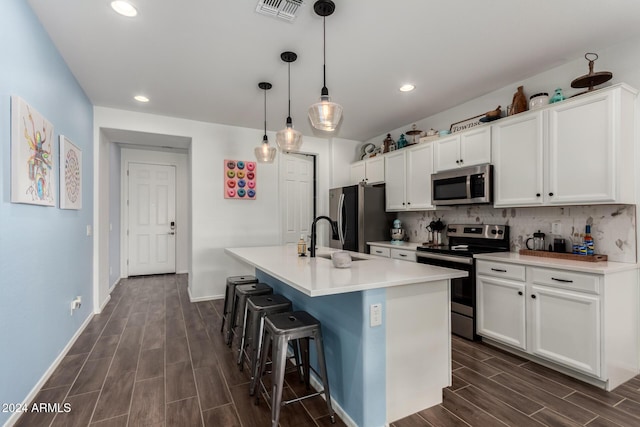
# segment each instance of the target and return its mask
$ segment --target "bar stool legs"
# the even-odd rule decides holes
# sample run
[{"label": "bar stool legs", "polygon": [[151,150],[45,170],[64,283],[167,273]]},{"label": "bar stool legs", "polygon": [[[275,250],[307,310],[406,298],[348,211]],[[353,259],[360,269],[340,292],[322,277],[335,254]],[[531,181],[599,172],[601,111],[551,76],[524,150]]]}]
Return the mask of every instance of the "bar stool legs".
[{"label": "bar stool legs", "polygon": [[[262,381],[262,376],[267,362],[269,346],[271,347],[272,361],[272,385],[270,394],[272,417],[272,427],[277,427],[282,406],[324,393],[332,423],[335,423],[335,415],[331,405],[331,401],[329,385],[327,374],[322,335],[319,321],[309,314],[303,311],[296,312],[267,315],[265,319],[263,350],[260,360],[260,368],[257,376],[257,380],[264,391],[269,394]],[[288,401],[282,401],[282,395],[287,356],[288,342],[297,340],[301,344],[302,350],[304,377],[305,382],[309,388],[310,373],[312,369],[309,364],[308,347],[310,338],[314,339],[316,344],[317,360],[320,373],[316,372],[320,377],[323,387],[321,391]],[[256,398],[257,405],[260,398]]]},{"label": "bar stool legs", "polygon": [[[230,348],[239,322],[237,318],[241,313],[244,319],[245,311],[247,300],[250,296],[255,296],[273,294],[273,289],[268,285],[264,283],[257,283],[253,284],[238,285],[235,289],[235,297],[232,306],[228,326],[228,333],[225,341]],[[244,322],[241,326],[244,328]]]},{"label": "bar stool legs", "polygon": [[[221,325],[220,332],[222,333],[226,330],[224,329],[227,317],[231,312],[235,299],[235,290],[236,286],[245,284],[258,283],[258,281],[256,277],[249,275],[243,276],[231,276],[227,278],[225,292],[224,304]],[[225,340],[226,343],[229,338],[230,330],[227,329]]]}]

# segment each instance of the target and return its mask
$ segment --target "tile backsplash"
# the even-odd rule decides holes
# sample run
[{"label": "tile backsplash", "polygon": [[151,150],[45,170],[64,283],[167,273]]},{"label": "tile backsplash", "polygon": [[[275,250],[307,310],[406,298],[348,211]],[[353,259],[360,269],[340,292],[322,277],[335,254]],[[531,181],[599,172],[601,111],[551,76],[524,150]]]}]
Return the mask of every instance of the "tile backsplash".
[{"label": "tile backsplash", "polygon": [[[428,242],[429,234],[426,228],[431,221],[440,218],[446,224],[494,224],[510,226],[510,242],[511,250],[516,252],[525,247],[526,240],[539,230],[546,234],[546,246],[553,242],[553,237],[562,237],[567,239],[568,251],[571,247],[571,242],[579,243],[586,224],[591,225],[591,233],[594,240],[596,253],[608,255],[610,261],[636,263],[636,205],[605,205],[554,207],[508,208],[501,209],[482,205],[468,206],[452,207],[448,210],[416,212],[400,212],[397,216],[401,221],[411,242]],[[557,236],[550,234],[553,221],[561,224],[562,234]]]}]

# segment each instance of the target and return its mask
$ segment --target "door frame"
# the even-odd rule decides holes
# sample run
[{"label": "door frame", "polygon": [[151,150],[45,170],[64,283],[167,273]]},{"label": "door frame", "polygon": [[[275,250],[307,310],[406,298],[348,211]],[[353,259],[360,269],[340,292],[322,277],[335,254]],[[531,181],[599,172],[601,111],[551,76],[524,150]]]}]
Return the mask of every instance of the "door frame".
[{"label": "door frame", "polygon": [[[318,196],[318,178],[317,174],[318,166],[318,153],[300,152],[282,152],[281,155],[300,155],[308,157],[312,157],[313,163],[313,181],[312,188],[313,186],[312,207],[312,218],[317,218]],[[283,226],[284,200],[284,194],[282,185],[284,178],[284,170],[282,158],[279,158],[278,167],[279,207],[278,205],[280,218],[279,225],[279,236],[280,244],[284,244],[284,230]]]},{"label": "door frame", "polygon": [[[127,173],[130,163],[148,164],[153,165],[172,166],[176,168],[176,247],[175,255],[176,259],[176,274],[184,273],[187,271],[182,271],[178,262],[179,238],[182,244],[183,239],[187,239],[186,244],[190,245],[189,227],[190,215],[189,211],[182,213],[180,209],[179,194],[181,187],[179,182],[182,171],[183,166],[180,161],[157,157],[149,156],[152,159],[140,159],[131,153],[143,151],[150,154],[155,153],[165,154],[163,152],[152,150],[142,150],[132,147],[130,148],[122,146],[121,165],[121,193],[120,214],[121,218],[120,239],[120,269],[122,278],[128,278],[129,274],[127,262],[129,255],[128,248],[129,250],[127,231],[129,227],[128,211],[127,200],[129,196],[128,191],[129,183]],[[187,259],[187,267],[191,260]],[[183,154],[181,153],[170,153],[173,154]]]}]

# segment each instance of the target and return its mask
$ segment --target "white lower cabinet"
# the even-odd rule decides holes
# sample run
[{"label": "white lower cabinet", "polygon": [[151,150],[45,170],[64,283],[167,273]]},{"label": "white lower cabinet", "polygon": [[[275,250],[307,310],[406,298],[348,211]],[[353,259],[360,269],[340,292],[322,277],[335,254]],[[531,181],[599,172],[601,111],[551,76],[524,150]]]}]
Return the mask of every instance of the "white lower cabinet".
[{"label": "white lower cabinet", "polygon": [[523,350],[526,350],[526,338],[525,283],[493,277],[478,276],[477,285],[477,298],[478,304],[477,331],[479,335],[488,337]]},{"label": "white lower cabinet", "polygon": [[390,256],[390,248],[379,246],[370,245],[370,249],[369,250],[371,255],[372,255],[389,258]]},{"label": "white lower cabinet", "polygon": [[531,342],[530,353],[594,376],[600,376],[601,369],[600,362],[601,337],[600,318],[600,296],[539,285],[532,285],[530,289],[530,304]]},{"label": "white lower cabinet", "polygon": [[517,350],[518,354],[532,356],[536,360],[553,362],[550,366],[561,366],[583,379],[594,378],[588,381],[609,390],[638,374],[640,367],[638,315],[638,270],[632,270],[607,274],[592,274],[552,268],[545,268],[484,260],[477,260],[477,331],[478,335]]}]

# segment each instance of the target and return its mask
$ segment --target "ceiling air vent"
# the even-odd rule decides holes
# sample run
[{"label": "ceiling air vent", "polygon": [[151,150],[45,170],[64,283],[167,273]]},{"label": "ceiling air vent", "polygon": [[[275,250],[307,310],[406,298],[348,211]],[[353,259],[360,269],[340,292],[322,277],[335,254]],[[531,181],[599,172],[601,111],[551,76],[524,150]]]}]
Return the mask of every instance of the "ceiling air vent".
[{"label": "ceiling air vent", "polygon": [[296,17],[296,13],[302,4],[304,0],[259,0],[256,10],[259,13],[278,18],[289,21],[293,21]]}]

